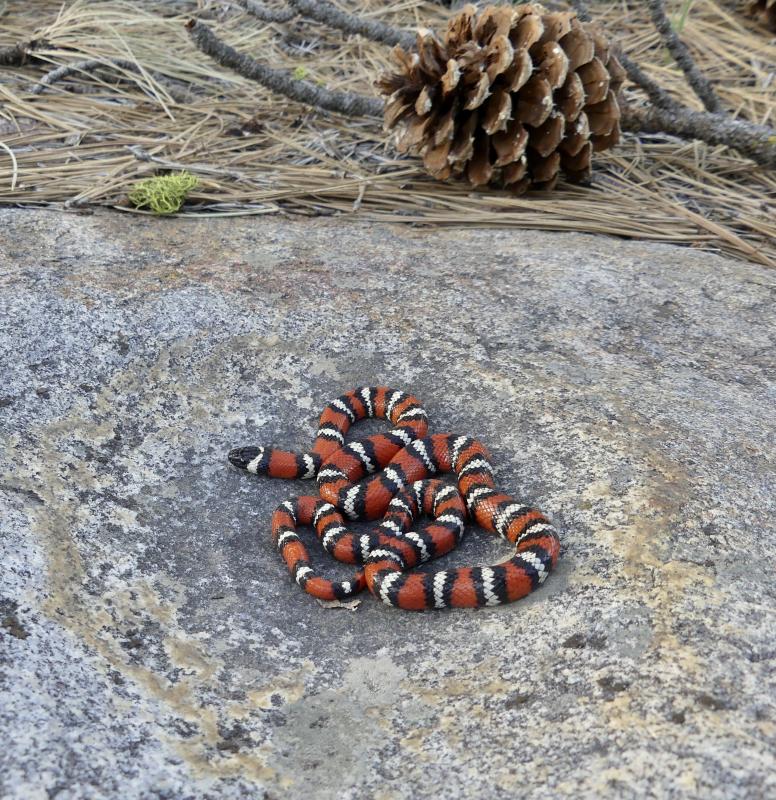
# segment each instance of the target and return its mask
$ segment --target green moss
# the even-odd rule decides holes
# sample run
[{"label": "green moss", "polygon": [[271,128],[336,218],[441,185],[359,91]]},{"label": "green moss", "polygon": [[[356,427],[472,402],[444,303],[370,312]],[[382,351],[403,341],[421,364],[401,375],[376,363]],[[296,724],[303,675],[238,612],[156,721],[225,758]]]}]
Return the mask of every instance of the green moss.
[{"label": "green moss", "polygon": [[187,196],[198,184],[198,178],[185,171],[145,179],[137,182],[129,193],[129,202],[138,208],[147,207],[153,212],[162,215],[175,213],[180,209]]}]

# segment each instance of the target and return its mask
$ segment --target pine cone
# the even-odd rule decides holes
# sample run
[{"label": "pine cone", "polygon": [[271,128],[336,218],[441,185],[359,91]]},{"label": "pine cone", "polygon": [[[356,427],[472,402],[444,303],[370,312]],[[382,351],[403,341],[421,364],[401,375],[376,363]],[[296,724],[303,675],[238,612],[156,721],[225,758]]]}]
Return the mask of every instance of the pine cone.
[{"label": "pine cone", "polygon": [[397,150],[421,155],[426,168],[435,178],[462,177],[474,186],[489,185],[522,193],[530,186],[547,189],[554,188],[561,168],[568,179],[578,183],[590,178],[592,152],[608,149],[618,142],[620,136],[618,95],[626,74],[598,28],[578,20],[574,12],[549,13],[539,4],[525,4],[514,6],[486,6],[480,13],[470,4],[450,19],[443,42],[428,29],[418,31],[416,54],[397,47],[393,51],[400,70],[380,77],[375,86],[387,97],[384,115],[385,129],[395,131]]},{"label": "pine cone", "polygon": [[757,19],[772,32],[776,33],[776,0],[748,0],[746,9],[749,15]]}]

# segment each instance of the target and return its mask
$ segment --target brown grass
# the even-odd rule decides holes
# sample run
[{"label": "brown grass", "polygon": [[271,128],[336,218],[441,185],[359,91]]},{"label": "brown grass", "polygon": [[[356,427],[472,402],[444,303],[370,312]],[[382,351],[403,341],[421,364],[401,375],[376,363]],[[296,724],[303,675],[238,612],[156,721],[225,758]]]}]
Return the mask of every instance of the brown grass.
[{"label": "brown grass", "polygon": [[[129,209],[125,198],[134,181],[159,171],[186,167],[201,181],[182,213],[220,215],[277,213],[358,214],[359,218],[427,225],[487,225],[582,231],[684,244],[776,266],[776,177],[725,148],[657,136],[629,137],[612,152],[596,156],[593,188],[562,185],[552,194],[533,193],[521,198],[431,180],[415,159],[397,157],[374,121],[345,119],[298,106],[214,65],[192,47],[183,24],[192,15],[206,20],[228,43],[276,66],[304,70],[306,77],[336,88],[375,94],[370,82],[388,62],[388,48],[356,38],[348,40],[308,22],[265,25],[229,2],[158,0],[139,2],[74,0],[63,5],[47,0],[0,0],[0,47],[44,37],[51,45],[35,54],[45,62],[0,71],[0,200],[21,205],[96,204]],[[692,0],[681,32],[728,107],[744,118],[776,126],[776,40],[736,11],[737,3]],[[694,107],[701,108],[662,47],[639,2],[591,2],[591,7],[613,36],[671,92]],[[341,0],[349,10],[361,10],[395,24],[440,26],[449,12],[441,6],[414,0]],[[89,58],[133,60],[144,72],[108,70],[67,79],[34,96],[28,89],[52,67]],[[668,5],[678,15],[689,1],[678,0]]]}]

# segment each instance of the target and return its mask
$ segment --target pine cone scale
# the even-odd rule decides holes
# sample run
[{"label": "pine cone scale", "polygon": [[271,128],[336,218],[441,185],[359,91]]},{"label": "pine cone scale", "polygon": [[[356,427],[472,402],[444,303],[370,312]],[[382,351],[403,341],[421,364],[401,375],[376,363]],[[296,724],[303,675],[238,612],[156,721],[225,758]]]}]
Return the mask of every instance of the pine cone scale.
[{"label": "pine cone scale", "polygon": [[515,117],[522,122],[536,127],[542,124],[548,117],[552,109],[552,91],[548,82],[542,76],[537,74],[530,79],[523,88],[522,92],[518,96],[518,102],[515,112]]},{"label": "pine cone scale", "polygon": [[454,137],[449,156],[449,160],[451,164],[465,163],[473,156],[474,136],[478,120],[478,114],[472,113],[465,120]]},{"label": "pine cone scale", "polygon": [[446,97],[455,90],[459,83],[461,76],[461,70],[456,60],[450,58],[447,63],[447,68],[440,82],[442,89],[442,94]]},{"label": "pine cone scale", "polygon": [[472,110],[480,107],[485,100],[490,96],[490,88],[491,84],[486,73],[482,72],[477,83],[468,93],[464,107],[467,110]]},{"label": "pine cone scale", "polygon": [[497,77],[505,72],[513,62],[514,58],[514,50],[507,36],[501,34],[493,40],[487,59],[488,58],[489,64],[486,71],[490,83],[493,83]]},{"label": "pine cone scale", "polygon": [[515,34],[511,37],[514,50],[526,50],[538,42],[542,37],[544,31],[544,27],[540,15],[536,13],[529,13],[520,20],[515,30]]},{"label": "pine cone scale", "polygon": [[531,76],[533,69],[533,63],[528,52],[525,49],[517,53],[512,64],[504,74],[504,83],[510,92],[516,92],[524,86]]},{"label": "pine cone scale", "polygon": [[543,125],[537,128],[530,129],[529,136],[529,143],[532,148],[543,157],[547,157],[558,148],[564,137],[565,129],[565,120],[561,114],[554,112],[548,118]]},{"label": "pine cone scale", "polygon": [[483,128],[487,134],[492,135],[498,132],[505,130],[512,115],[512,102],[511,95],[505,88],[498,88],[491,96],[486,105],[482,124]]},{"label": "pine cone scale", "polygon": [[595,54],[595,47],[594,42],[590,36],[586,33],[578,19],[573,19],[571,31],[562,38],[560,42],[563,49],[569,59],[569,70],[575,72],[578,68],[592,60]]},{"label": "pine cone scale", "polygon": [[495,168],[506,166],[521,159],[525,152],[529,137],[527,129],[518,121],[513,119],[505,131],[492,137],[491,141],[496,153],[497,157],[494,163]]}]

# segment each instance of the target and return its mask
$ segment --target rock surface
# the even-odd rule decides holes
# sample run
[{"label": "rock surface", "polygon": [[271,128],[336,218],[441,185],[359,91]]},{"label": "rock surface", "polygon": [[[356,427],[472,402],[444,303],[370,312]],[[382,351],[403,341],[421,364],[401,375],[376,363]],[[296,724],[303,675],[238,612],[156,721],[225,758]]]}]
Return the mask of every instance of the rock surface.
[{"label": "rock surface", "polygon": [[[278,218],[190,221],[6,210],[0,211],[0,499],[0,726],[0,796],[19,800],[95,798],[453,798],[640,797],[764,798],[776,796],[776,487],[774,483],[776,342],[775,273],[698,252],[570,234],[412,229]],[[251,442],[306,446],[322,404],[346,389],[372,382],[411,390],[424,400],[435,431],[467,432],[489,444],[503,489],[540,504],[559,525],[564,548],[557,572],[528,600],[496,609],[413,614],[381,606],[368,594],[357,610],[325,609],[293,586],[268,537],[270,511],[289,495],[310,487],[238,474],[224,459],[230,446]],[[474,529],[447,564],[493,563],[509,551],[492,537]]]}]

